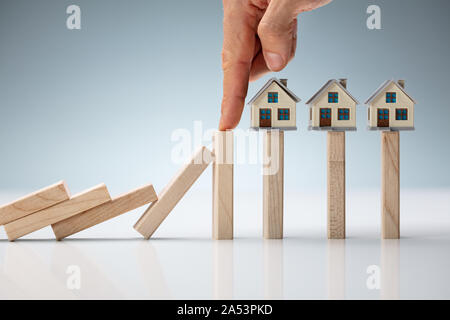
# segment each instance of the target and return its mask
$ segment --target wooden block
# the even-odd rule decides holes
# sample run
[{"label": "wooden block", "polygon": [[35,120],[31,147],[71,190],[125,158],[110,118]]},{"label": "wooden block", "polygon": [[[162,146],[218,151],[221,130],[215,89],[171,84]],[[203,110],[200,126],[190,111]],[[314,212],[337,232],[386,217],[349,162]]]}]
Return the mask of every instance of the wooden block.
[{"label": "wooden block", "polygon": [[12,241],[25,235],[55,223],[63,220],[109,201],[111,200],[110,196],[106,187],[103,183],[99,185],[74,196],[69,200],[62,202],[58,204],[22,218],[5,225],[5,230],[10,241]]},{"label": "wooden block", "polygon": [[213,216],[212,220],[213,224],[212,237],[216,240],[233,239],[233,159],[234,155],[233,150],[234,146],[233,139],[233,131],[219,131],[214,133],[213,140],[214,145],[213,150],[215,158],[212,168],[213,172]]},{"label": "wooden block", "polygon": [[382,175],[381,182],[382,231],[382,239],[398,239],[400,236],[400,182],[399,171],[400,167],[399,150],[399,131],[386,131],[381,133],[381,163]]},{"label": "wooden block", "polygon": [[111,201],[98,206],[59,222],[52,224],[53,231],[57,240],[59,240],[86,229],[113,218],[149,203],[158,200],[152,184],[149,184],[116,197]]},{"label": "wooden block", "polygon": [[329,239],[345,239],[345,132],[338,132],[328,131],[327,134],[327,214],[327,234]]},{"label": "wooden block", "polygon": [[279,239],[283,238],[283,210],[284,166],[284,131],[280,130],[266,130],[263,145],[264,158],[263,171],[263,236],[267,239]]},{"label": "wooden block", "polygon": [[148,240],[184,195],[207,167],[212,160],[212,153],[205,147],[201,147],[194,155],[192,159],[180,170],[158,196],[158,200],[152,203],[133,227]]},{"label": "wooden block", "polygon": [[25,196],[15,201],[0,207],[0,225],[3,225],[31,214],[57,204],[70,198],[70,193],[66,184],[63,180],[52,185]]}]

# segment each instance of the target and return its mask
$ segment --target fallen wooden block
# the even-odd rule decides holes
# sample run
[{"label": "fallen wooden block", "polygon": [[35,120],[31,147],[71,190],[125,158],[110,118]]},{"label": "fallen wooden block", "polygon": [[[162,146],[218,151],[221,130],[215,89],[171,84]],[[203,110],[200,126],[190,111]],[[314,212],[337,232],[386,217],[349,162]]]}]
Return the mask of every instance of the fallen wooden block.
[{"label": "fallen wooden block", "polygon": [[327,234],[329,239],[345,239],[345,132],[328,131],[327,134],[327,214]]},{"label": "fallen wooden block", "polygon": [[264,138],[264,151],[263,178],[263,237],[266,239],[283,239],[283,215],[284,193],[284,131],[280,130],[266,130]]},{"label": "fallen wooden block", "polygon": [[217,131],[213,137],[213,150],[215,157],[213,164],[213,218],[212,217],[213,224],[212,237],[216,240],[233,239],[233,153],[233,131]]},{"label": "fallen wooden block", "polygon": [[158,200],[152,203],[133,227],[148,240],[184,195],[207,167],[212,160],[213,154],[205,147],[203,147],[195,153],[193,157],[174,177],[158,196]]},{"label": "fallen wooden block", "polygon": [[114,198],[110,201],[64,220],[63,220],[51,225],[57,240],[59,240],[108,220],[135,209],[149,203],[157,200],[157,196],[153,187],[153,185],[149,184]]},{"label": "fallen wooden block", "polygon": [[381,179],[382,215],[382,239],[398,239],[400,236],[400,181],[399,172],[400,168],[399,149],[399,131],[386,131],[381,133],[381,163],[382,175]]},{"label": "fallen wooden block", "polygon": [[99,185],[74,196],[69,200],[65,201],[53,206],[29,215],[20,219],[14,221],[5,225],[5,230],[9,240],[12,241],[25,235],[55,223],[102,204],[111,200],[110,196],[106,187],[103,183]]},{"label": "fallen wooden block", "polygon": [[70,193],[66,184],[63,180],[59,182],[32,193],[10,203],[0,207],[0,225],[3,225],[26,216],[54,205],[69,199],[70,197]]}]

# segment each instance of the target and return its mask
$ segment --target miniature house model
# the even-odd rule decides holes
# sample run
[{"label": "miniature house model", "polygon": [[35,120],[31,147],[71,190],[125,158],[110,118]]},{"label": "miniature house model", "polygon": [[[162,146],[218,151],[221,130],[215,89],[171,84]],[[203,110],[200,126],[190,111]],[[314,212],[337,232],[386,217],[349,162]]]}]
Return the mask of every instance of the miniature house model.
[{"label": "miniature house model", "polygon": [[251,129],[268,129],[273,128],[287,130],[296,130],[296,105],[300,100],[294,93],[287,88],[287,79],[283,79],[271,78],[248,103],[251,107]]},{"label": "miniature house model", "polygon": [[368,126],[369,130],[391,130],[414,130],[414,109],[415,101],[408,95],[404,89],[404,80],[398,80],[397,82],[393,80],[387,80],[371,95],[365,103],[368,107]]},{"label": "miniature house model", "polygon": [[356,106],[360,103],[346,90],[346,79],[341,79],[339,80],[333,79],[326,82],[324,86],[307,101],[306,105],[309,105],[310,117],[308,129],[311,130],[356,130]]}]

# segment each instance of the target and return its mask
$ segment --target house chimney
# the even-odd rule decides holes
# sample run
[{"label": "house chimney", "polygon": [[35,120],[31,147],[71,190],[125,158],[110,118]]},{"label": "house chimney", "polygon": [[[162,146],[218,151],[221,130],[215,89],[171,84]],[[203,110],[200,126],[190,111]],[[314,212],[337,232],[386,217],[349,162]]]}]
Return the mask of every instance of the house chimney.
[{"label": "house chimney", "polygon": [[343,78],[341,79],[339,79],[339,83],[345,88],[347,88],[347,79]]},{"label": "house chimney", "polygon": [[399,86],[403,89],[405,88],[405,80],[398,80],[397,82]]},{"label": "house chimney", "polygon": [[288,79],[279,79],[282,84],[286,87],[287,87],[287,83]]}]

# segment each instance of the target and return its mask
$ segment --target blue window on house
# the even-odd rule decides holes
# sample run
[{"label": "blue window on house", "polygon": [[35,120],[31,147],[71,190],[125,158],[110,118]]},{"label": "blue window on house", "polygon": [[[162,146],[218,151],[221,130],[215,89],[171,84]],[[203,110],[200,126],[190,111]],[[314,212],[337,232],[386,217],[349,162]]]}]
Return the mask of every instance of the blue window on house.
[{"label": "blue window on house", "polygon": [[279,108],[278,111],[278,120],[290,120],[290,110],[286,108]]},{"label": "blue window on house", "polygon": [[260,119],[265,120],[270,120],[271,118],[271,110],[269,109],[260,109]]},{"label": "blue window on house", "polygon": [[320,114],[322,119],[330,119],[331,117],[331,109],[329,108],[321,108],[320,110]]},{"label": "blue window on house", "polygon": [[396,109],[396,120],[407,120],[408,118],[408,110],[404,108],[400,108],[402,109]]},{"label": "blue window on house", "polygon": [[269,92],[268,95],[268,103],[278,103],[278,92]]},{"label": "blue window on house", "polygon": [[387,92],[386,95],[386,103],[396,103],[396,93],[394,92]]},{"label": "blue window on house", "polygon": [[385,119],[383,120],[388,120],[389,118],[389,113],[388,109],[379,109],[378,112],[378,119],[382,120]]},{"label": "blue window on house", "polygon": [[338,93],[336,92],[329,92],[328,95],[328,103],[338,103]]},{"label": "blue window on house", "polygon": [[341,120],[349,120],[350,118],[350,109],[348,108],[339,108],[338,111],[338,119]]}]

